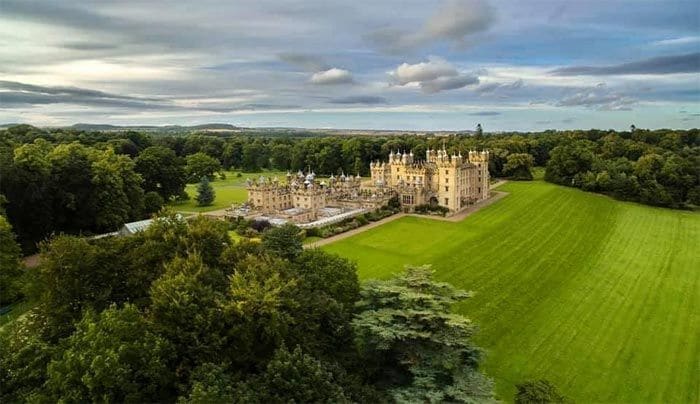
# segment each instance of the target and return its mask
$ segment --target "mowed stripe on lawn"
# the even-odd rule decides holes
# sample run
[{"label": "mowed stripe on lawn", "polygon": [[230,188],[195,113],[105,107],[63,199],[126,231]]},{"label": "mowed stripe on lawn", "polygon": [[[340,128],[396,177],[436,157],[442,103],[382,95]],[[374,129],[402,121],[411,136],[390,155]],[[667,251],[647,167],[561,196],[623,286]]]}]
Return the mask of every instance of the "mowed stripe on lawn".
[{"label": "mowed stripe on lawn", "polygon": [[458,223],[439,222],[428,219],[407,217],[324,247],[329,251],[357,260],[360,278],[384,278],[410,264],[432,264],[438,279],[475,292],[475,296],[456,308],[479,324],[478,343],[488,351],[484,369],[496,380],[499,396],[507,401],[513,397],[515,383],[529,378],[548,378],[576,401],[653,402],[697,402],[699,398],[700,330],[700,273],[697,247],[700,243],[700,214],[654,208],[611,200],[605,197],[536,181],[529,183],[510,183],[498,189],[511,193],[507,197]]}]

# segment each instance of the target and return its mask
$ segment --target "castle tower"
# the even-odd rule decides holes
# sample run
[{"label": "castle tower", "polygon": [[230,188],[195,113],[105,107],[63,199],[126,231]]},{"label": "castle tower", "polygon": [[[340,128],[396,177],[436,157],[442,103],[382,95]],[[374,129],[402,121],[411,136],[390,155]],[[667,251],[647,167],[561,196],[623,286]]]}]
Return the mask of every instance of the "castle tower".
[{"label": "castle tower", "polygon": [[490,185],[490,175],[488,170],[489,160],[489,151],[469,151],[469,162],[476,166],[477,170],[476,192],[479,199],[487,199],[489,195]]}]

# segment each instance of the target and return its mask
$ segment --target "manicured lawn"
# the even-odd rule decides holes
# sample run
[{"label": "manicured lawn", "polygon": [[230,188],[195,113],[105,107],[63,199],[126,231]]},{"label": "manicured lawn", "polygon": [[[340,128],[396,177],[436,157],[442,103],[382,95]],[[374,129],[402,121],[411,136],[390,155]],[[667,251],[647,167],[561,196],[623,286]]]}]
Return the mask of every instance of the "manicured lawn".
[{"label": "manicured lawn", "polygon": [[512,401],[515,384],[526,379],[545,378],[554,382],[564,393],[578,402],[664,402],[687,403],[700,402],[700,214],[655,208],[616,201],[597,195],[536,181],[528,183],[508,183],[498,188],[511,194],[459,223],[448,223],[413,217],[403,218],[322,248],[357,260],[361,279],[386,277],[409,264],[432,264],[438,279],[475,292],[475,296],[456,308],[481,327],[475,341],[488,352],[484,370],[495,379],[497,393],[502,400]]},{"label": "manicured lawn", "polygon": [[223,180],[217,179],[211,182],[215,192],[215,199],[212,205],[204,207],[197,206],[195,198],[196,194],[197,184],[187,184],[186,191],[190,197],[190,200],[179,203],[174,203],[171,205],[175,210],[185,212],[204,212],[228,208],[234,203],[240,203],[247,200],[247,192],[245,188],[247,178],[256,178],[262,175],[269,177],[279,176],[280,181],[285,181],[285,177],[286,173],[272,171],[268,172],[246,173],[241,173],[242,177],[236,177],[239,172],[231,171],[225,171],[226,179]]}]

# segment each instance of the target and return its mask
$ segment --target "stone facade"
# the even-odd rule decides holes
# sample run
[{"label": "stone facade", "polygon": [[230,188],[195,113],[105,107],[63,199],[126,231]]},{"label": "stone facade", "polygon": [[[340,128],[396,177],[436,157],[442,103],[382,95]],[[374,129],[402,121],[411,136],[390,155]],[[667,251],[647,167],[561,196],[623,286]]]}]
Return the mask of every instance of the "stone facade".
[{"label": "stone facade", "polygon": [[466,158],[459,154],[448,155],[447,151],[443,148],[442,150],[427,150],[425,161],[415,161],[413,153],[390,153],[388,162],[375,162],[371,163],[372,184],[378,188],[390,188],[398,194],[402,204],[410,208],[424,204],[436,204],[447,208],[452,212],[456,212],[476,202],[488,198],[489,194],[490,179],[488,169],[489,151],[470,151]]},{"label": "stone facade", "polygon": [[337,207],[345,209],[375,209],[385,205],[393,195],[390,190],[376,190],[363,187],[361,177],[343,174],[319,180],[313,172],[305,174],[301,171],[294,175],[287,173],[286,182],[282,183],[278,178],[261,177],[256,180],[249,180],[247,185],[248,195],[248,204],[257,213],[286,219],[294,222],[301,223],[317,220],[327,213],[326,207]]},{"label": "stone facade", "polygon": [[333,175],[320,181],[313,172],[305,173],[299,171],[295,176],[288,172],[284,184],[277,178],[261,177],[256,180],[248,180],[248,205],[257,213],[302,223],[318,220],[325,215],[329,207],[345,209],[376,209],[386,204],[392,196],[398,196],[400,202],[410,211],[417,205],[430,204],[446,207],[452,214],[489,197],[489,174],[488,169],[489,151],[470,151],[466,157],[459,154],[449,156],[445,148],[441,150],[427,150],[425,160],[415,161],[413,153],[390,153],[388,162],[374,162],[370,164],[371,180],[363,182],[359,176]]}]

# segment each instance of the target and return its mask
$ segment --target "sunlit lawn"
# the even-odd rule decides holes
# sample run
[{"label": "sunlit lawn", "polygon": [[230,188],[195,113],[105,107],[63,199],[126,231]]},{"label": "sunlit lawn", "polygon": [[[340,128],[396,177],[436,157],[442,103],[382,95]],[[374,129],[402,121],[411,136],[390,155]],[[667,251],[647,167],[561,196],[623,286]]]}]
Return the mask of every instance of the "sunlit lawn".
[{"label": "sunlit lawn", "polygon": [[[245,188],[247,178],[256,178],[262,175],[274,177],[278,176],[282,182],[287,172],[270,171],[253,173],[242,173],[238,171],[225,171],[226,179],[222,180],[218,178],[211,182],[215,192],[215,199],[213,204],[208,206],[202,207],[198,206],[195,197],[198,184],[187,184],[186,191],[191,198],[187,201],[171,204],[175,210],[185,212],[204,212],[228,208],[235,203],[240,203],[247,200],[247,192]],[[236,176],[240,173],[241,177]]]},{"label": "sunlit lawn", "polygon": [[360,278],[385,278],[408,264],[432,264],[438,279],[475,292],[475,296],[456,308],[480,326],[475,341],[487,351],[484,369],[495,381],[500,400],[513,400],[514,385],[527,379],[548,378],[576,402],[677,403],[700,403],[700,213],[641,206],[539,181],[505,184],[498,189],[511,195],[456,224],[421,218],[406,217],[323,247],[329,251],[358,261]]}]

